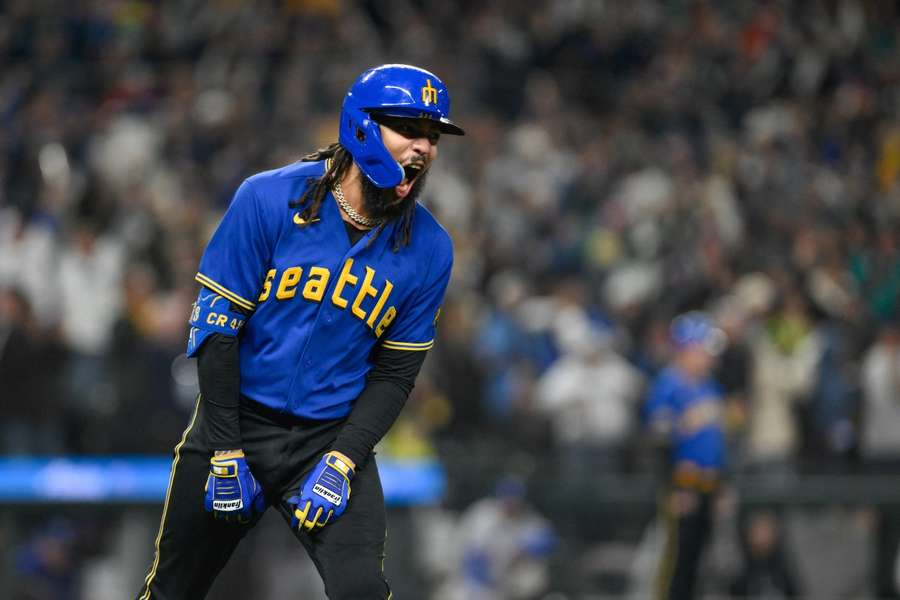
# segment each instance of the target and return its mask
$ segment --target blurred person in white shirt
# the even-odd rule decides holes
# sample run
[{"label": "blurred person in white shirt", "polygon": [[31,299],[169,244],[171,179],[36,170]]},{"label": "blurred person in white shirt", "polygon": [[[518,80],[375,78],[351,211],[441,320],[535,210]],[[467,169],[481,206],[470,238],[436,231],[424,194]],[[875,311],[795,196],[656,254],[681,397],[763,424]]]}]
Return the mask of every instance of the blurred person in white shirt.
[{"label": "blurred person in white shirt", "polygon": [[882,326],[876,341],[865,354],[862,361],[861,378],[864,399],[862,437],[862,451],[864,459],[868,462],[892,462],[900,464],[900,382],[900,323],[888,323]]},{"label": "blurred person in white shirt", "polygon": [[[896,322],[886,322],[881,326],[876,341],[864,354],[861,367],[861,384],[863,395],[861,440],[861,452],[866,472],[887,476],[896,475],[900,466],[900,383],[900,325]],[[900,598],[900,553],[897,548],[900,543],[900,509],[887,503],[878,507],[878,525],[875,536],[874,585],[880,598]]]},{"label": "blurred person in white shirt", "polygon": [[824,348],[824,342],[812,319],[806,299],[797,292],[791,291],[786,293],[780,307],[768,318],[752,343],[753,366],[751,399],[748,409],[748,460],[754,467],[793,468],[802,442],[796,414],[800,406],[807,401],[816,382],[817,370]]},{"label": "blurred person in white shirt", "polygon": [[95,224],[87,218],[81,218],[75,226],[60,262],[60,274],[62,314],[62,332],[66,343],[75,353],[92,356],[100,356],[106,351],[111,340],[112,328],[122,308],[122,279],[125,255],[123,245],[116,240],[100,235]]},{"label": "blurred person in white shirt", "polygon": [[8,207],[0,211],[0,287],[21,289],[32,307],[40,325],[47,329],[55,324],[59,315],[59,300],[57,272],[57,266],[59,262],[59,249],[54,232],[50,226],[35,220],[30,220],[15,208]]},{"label": "blurred person in white shirt", "polygon": [[[95,419],[114,413],[117,400],[106,361],[113,338],[113,328],[120,316],[123,305],[123,285],[122,280],[125,256],[124,246],[117,239],[100,235],[97,224],[90,217],[83,215],[77,218],[61,259],[59,269],[62,341],[68,352],[68,360],[63,378],[68,413],[70,443],[74,451],[97,451],[93,446],[99,439],[93,426]],[[100,421],[95,422],[98,429],[104,428]]]},{"label": "blurred person in white shirt", "polygon": [[586,321],[571,323],[569,327],[558,329],[556,338],[563,355],[545,371],[538,381],[536,393],[538,408],[550,419],[556,444],[566,456],[561,463],[571,470],[570,479],[581,481],[587,476],[604,471],[619,471],[622,467],[622,452],[635,423],[636,409],[645,383],[639,371],[614,350],[612,333],[598,329]]}]

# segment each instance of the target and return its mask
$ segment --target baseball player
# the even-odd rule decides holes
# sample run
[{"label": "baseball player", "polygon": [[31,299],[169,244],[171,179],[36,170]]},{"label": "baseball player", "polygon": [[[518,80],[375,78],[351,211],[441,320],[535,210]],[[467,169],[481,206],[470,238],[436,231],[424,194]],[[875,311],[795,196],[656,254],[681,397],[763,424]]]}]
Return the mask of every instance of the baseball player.
[{"label": "baseball player", "polygon": [[463,135],[463,130],[448,119],[450,99],[445,85],[433,72],[394,63],[365,71],[346,93],[340,116],[339,141],[283,168],[254,175],[243,182],[204,253],[195,279],[202,285],[191,315],[188,355],[197,357],[201,391],[194,414],[176,449],[153,560],[138,600],[202,599],[243,536],[269,506],[279,511],[312,558],[330,599],[391,597],[383,572],[386,519],[382,489],[372,448],[392,425],[405,402],[435,334],[435,326],[450,275],[453,251],[449,235],[417,201],[442,134]]},{"label": "baseball player", "polygon": [[667,488],[661,508],[667,527],[667,539],[658,574],[658,599],[688,600],[694,597],[697,570],[703,549],[711,533],[713,500],[720,485],[721,472],[724,464],[723,396],[719,387],[710,376],[715,360],[725,343],[725,336],[704,313],[690,312],[673,319],[670,329],[670,340],[675,352],[672,363],[658,375],[650,389],[644,409],[649,426],[664,439],[668,450]]}]

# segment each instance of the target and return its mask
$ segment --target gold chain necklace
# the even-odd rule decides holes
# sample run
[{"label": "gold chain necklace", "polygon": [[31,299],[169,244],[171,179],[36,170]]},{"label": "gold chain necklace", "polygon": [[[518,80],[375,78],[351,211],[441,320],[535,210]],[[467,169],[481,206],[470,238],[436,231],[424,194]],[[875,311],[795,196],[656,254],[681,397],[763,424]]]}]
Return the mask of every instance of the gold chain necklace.
[{"label": "gold chain necklace", "polygon": [[[336,181],[332,190],[335,198],[339,205],[350,218],[353,221],[357,224],[370,229],[380,224],[380,221],[371,218],[365,217],[357,212],[345,199],[342,188],[339,181]],[[326,160],[326,171],[331,168],[333,161],[332,157]]]},{"label": "gold chain necklace", "polygon": [[341,187],[340,182],[335,182],[333,189],[333,194],[339,205],[349,217],[353,221],[357,224],[370,229],[380,224],[380,221],[359,214],[346,200]]}]

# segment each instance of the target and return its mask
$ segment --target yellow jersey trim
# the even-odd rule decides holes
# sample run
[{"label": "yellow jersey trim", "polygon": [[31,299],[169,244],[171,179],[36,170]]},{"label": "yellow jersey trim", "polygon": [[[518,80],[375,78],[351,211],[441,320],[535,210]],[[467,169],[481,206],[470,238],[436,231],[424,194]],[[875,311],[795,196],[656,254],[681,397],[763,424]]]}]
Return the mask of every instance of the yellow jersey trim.
[{"label": "yellow jersey trim", "polygon": [[434,346],[434,340],[419,343],[417,342],[403,342],[387,340],[382,343],[383,347],[390,349],[416,351],[423,351],[428,350]]},{"label": "yellow jersey trim", "polygon": [[234,303],[240,307],[252,311],[255,309],[255,303],[245,299],[224,287],[203,274],[198,272],[195,276],[195,280]]},{"label": "yellow jersey trim", "polygon": [[150,600],[151,592],[151,584],[156,574],[159,562],[160,552],[160,545],[165,525],[176,469],[180,459],[180,451],[185,442],[188,435],[194,426],[199,410],[201,396],[199,393],[191,420],[188,426],[185,430],[179,443],[175,446],[174,453],[174,458],[169,478],[165,500],[158,533],[155,542],[155,556],[150,571],[145,578],[144,584],[146,588],[145,592],[140,596],[139,600]]}]

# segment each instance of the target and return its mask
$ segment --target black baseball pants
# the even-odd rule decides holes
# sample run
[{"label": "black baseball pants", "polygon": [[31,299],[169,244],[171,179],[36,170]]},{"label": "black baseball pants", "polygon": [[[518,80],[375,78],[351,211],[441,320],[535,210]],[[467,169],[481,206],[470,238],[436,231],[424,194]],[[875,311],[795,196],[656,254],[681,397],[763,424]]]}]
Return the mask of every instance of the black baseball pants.
[{"label": "black baseball pants", "polygon": [[710,493],[686,490],[675,490],[675,494],[682,494],[681,499],[689,502],[680,506],[670,500],[663,507],[665,521],[667,526],[666,541],[657,582],[658,587],[657,596],[660,600],[692,600],[696,595],[696,582],[703,551],[711,535],[713,524],[713,516],[712,512],[714,495]]},{"label": "black baseball pants", "polygon": [[[198,403],[189,425],[176,448],[152,565],[136,598],[140,600],[198,600],[205,597],[214,580],[246,533],[256,522],[242,525],[218,521],[204,509],[204,486],[208,475],[211,452],[206,441],[202,400]],[[375,460],[373,455],[357,471],[351,483],[351,497],[344,515],[313,534],[294,532],[310,556],[323,580],[328,598],[334,600],[390,598],[390,590],[383,573],[386,520],[383,494]],[[343,421],[308,421],[286,416],[242,398],[240,419],[244,453],[251,471],[263,488],[268,506],[276,508],[289,524],[292,512],[286,500],[297,493],[300,483],[335,439]]]}]

